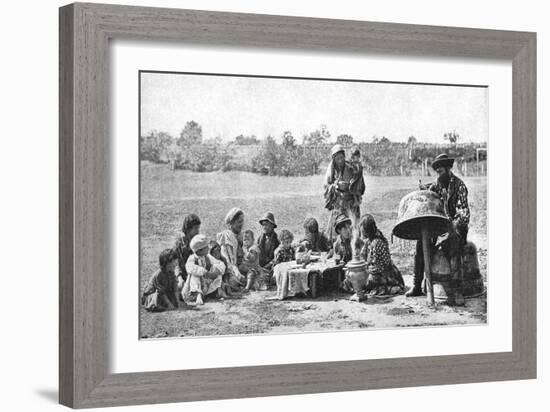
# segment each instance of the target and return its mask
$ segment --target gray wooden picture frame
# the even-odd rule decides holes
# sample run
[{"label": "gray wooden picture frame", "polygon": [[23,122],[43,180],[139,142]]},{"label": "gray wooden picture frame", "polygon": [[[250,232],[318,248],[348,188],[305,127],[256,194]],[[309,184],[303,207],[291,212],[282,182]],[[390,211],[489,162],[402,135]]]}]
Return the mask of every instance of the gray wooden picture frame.
[{"label": "gray wooden picture frame", "polygon": [[[60,201],[59,397],[62,404],[75,408],[268,396],[535,378],[536,374],[536,33],[308,18],[77,3],[60,8],[60,97]],[[302,50],[329,50],[346,52],[489,58],[511,60],[513,68],[513,116],[511,120],[513,125],[513,222],[501,222],[506,227],[512,223],[513,243],[513,347],[511,352],[350,361],[118,374],[109,373],[109,358],[107,302],[108,290],[108,235],[109,143],[109,40],[114,38],[185,42],[203,45],[215,44]]]}]

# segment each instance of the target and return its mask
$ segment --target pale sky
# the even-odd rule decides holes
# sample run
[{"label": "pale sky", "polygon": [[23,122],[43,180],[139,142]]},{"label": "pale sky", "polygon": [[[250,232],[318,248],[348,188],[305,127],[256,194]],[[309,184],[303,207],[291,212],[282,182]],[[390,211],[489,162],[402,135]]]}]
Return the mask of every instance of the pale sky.
[{"label": "pale sky", "polygon": [[387,137],[393,141],[406,141],[410,135],[414,135],[418,141],[444,143],[443,134],[456,129],[462,142],[486,142],[488,137],[488,88],[381,83],[260,78],[228,76],[152,73],[141,73],[141,133],[153,130],[166,131],[176,138],[187,121],[194,120],[202,126],[203,138],[213,138],[219,135],[225,141],[233,140],[236,135],[255,135],[261,139],[271,135],[279,139],[285,130],[290,130],[299,143],[303,134],[318,129],[321,124],[326,125],[334,141],[339,134],[351,134],[355,142],[370,141],[374,135]]}]

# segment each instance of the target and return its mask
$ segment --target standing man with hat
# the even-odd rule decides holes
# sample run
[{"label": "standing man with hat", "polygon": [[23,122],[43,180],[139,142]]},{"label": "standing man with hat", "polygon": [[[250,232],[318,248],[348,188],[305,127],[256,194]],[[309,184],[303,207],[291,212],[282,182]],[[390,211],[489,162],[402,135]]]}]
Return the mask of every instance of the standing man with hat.
[{"label": "standing man with hat", "polygon": [[[433,191],[441,197],[445,212],[449,218],[449,229],[448,236],[439,245],[443,250],[451,265],[455,267],[455,279],[458,292],[454,302],[459,305],[464,303],[464,299],[460,291],[462,283],[462,258],[464,247],[466,243],[470,218],[470,211],[468,203],[468,191],[465,183],[451,171],[454,164],[454,158],[450,158],[445,154],[439,154],[432,163],[432,167],[438,175],[437,181],[429,185],[420,185],[420,189]],[[405,296],[417,296],[422,294],[421,284],[423,279],[424,261],[421,242],[418,240],[415,258],[414,285],[412,289],[407,292]],[[434,239],[434,247],[437,239]]]},{"label": "standing man with hat", "polygon": [[357,201],[364,193],[365,189],[365,185],[351,185],[352,181],[357,181],[356,171],[348,161],[346,161],[344,147],[338,143],[331,149],[331,161],[326,172],[324,182],[324,188],[325,208],[331,211],[327,233],[329,240],[333,241],[336,236],[334,229],[334,223],[337,216],[343,214],[352,219],[355,225],[359,221],[360,215],[360,205]]}]

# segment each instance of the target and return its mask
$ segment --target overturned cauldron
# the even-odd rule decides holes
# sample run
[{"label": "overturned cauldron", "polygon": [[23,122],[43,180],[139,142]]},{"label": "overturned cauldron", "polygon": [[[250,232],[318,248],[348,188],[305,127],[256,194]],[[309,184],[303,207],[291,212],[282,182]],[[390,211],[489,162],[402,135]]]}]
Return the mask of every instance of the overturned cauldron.
[{"label": "overturned cauldron", "polygon": [[482,294],[485,288],[482,276],[479,267],[478,255],[476,246],[473,242],[468,241],[465,246],[463,251],[462,278],[459,289],[456,281],[459,268],[459,260],[453,257],[449,262],[442,249],[436,249],[432,255],[431,268],[431,273],[434,290],[434,298],[439,301],[446,302],[453,304],[456,290],[460,290],[464,297],[470,297]]},{"label": "overturned cauldron", "polygon": [[399,204],[398,215],[398,222],[393,229],[393,234],[397,237],[410,240],[418,240],[422,239],[422,231],[427,230],[429,237],[435,237],[448,232],[449,226],[449,220],[445,213],[441,198],[434,192],[427,190],[419,190],[410,193],[403,197]]}]

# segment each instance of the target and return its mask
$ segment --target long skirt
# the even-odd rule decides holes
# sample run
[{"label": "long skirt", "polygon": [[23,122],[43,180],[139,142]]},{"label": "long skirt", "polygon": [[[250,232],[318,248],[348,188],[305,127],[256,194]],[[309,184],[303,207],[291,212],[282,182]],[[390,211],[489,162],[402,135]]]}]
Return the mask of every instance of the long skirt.
[{"label": "long skirt", "polygon": [[403,293],[405,289],[404,282],[401,273],[394,263],[392,262],[383,272],[375,274],[370,272],[367,280],[366,291],[369,295],[390,295]]},{"label": "long skirt", "polygon": [[393,262],[384,270],[376,273],[368,269],[365,271],[355,272],[347,271],[343,287],[346,291],[354,292],[361,296],[368,295],[373,296],[402,294],[405,290],[403,278],[398,268],[397,268]]}]

